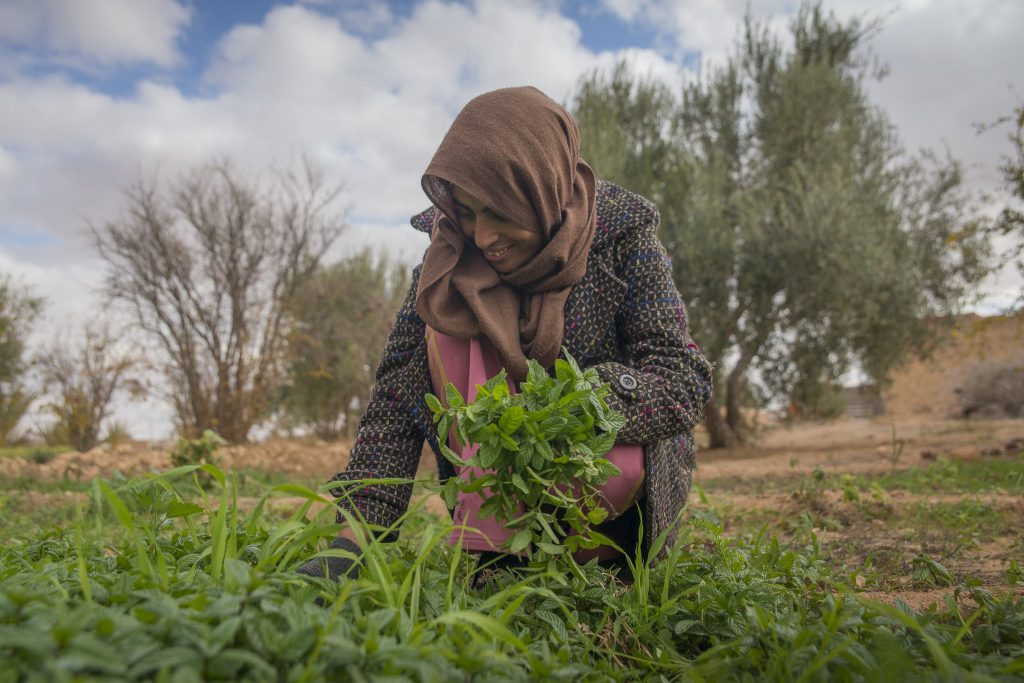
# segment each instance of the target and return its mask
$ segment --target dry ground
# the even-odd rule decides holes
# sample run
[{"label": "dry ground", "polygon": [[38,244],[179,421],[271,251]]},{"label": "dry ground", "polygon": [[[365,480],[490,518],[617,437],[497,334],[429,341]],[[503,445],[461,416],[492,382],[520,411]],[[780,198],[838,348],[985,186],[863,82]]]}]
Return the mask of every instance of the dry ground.
[{"label": "dry ground", "polygon": [[[728,532],[741,533],[765,528],[795,541],[813,536],[821,544],[823,555],[836,566],[851,573],[852,581],[876,599],[901,599],[917,609],[943,599],[953,591],[942,584],[974,580],[991,589],[1007,589],[1010,562],[1024,563],[1024,420],[976,421],[879,418],[773,427],[763,432],[756,446],[701,453],[691,511],[720,519]],[[972,475],[985,472],[985,482]]]}]

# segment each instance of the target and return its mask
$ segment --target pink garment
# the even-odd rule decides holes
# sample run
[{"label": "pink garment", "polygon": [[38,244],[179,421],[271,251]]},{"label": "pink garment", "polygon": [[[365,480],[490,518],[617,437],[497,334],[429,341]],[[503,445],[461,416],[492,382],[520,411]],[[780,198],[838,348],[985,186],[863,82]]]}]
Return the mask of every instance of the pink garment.
[{"label": "pink garment", "polygon": [[[444,402],[446,383],[452,383],[469,403],[476,398],[476,386],[481,385],[501,370],[502,366],[497,350],[484,338],[460,339],[435,331],[428,326],[426,330],[430,371],[435,394]],[[479,511],[482,501],[481,495],[460,493],[453,516],[457,528],[449,539],[449,545],[455,545],[461,536],[464,548],[474,551],[502,551],[517,530],[508,528],[494,518],[479,519]],[[620,476],[611,478],[599,490],[601,505],[609,511],[609,519],[613,519],[628,509],[637,499],[644,482],[643,447],[638,445],[616,445],[605,457],[622,471]],[[608,545],[596,549],[579,551],[573,556],[580,562],[596,557],[606,559],[617,556],[617,552]],[[478,448],[478,444],[461,448],[454,437],[454,428],[448,438],[449,447],[465,459],[472,457]],[[456,474],[466,480],[483,472],[480,468],[461,467]],[[510,390],[514,392],[516,388],[510,384]]]}]

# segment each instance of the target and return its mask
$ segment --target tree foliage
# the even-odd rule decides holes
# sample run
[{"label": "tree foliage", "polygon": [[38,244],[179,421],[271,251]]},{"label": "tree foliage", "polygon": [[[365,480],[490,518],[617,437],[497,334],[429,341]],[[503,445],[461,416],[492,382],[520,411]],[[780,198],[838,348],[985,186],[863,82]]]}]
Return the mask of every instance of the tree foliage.
[{"label": "tree foliage", "polygon": [[78,344],[61,338],[56,340],[35,357],[43,381],[54,397],[43,406],[54,418],[54,423],[48,427],[49,437],[83,452],[93,449],[100,441],[101,431],[110,413],[111,403],[116,392],[124,390],[135,399],[145,392],[137,373],[143,367],[130,347],[104,323],[88,324]]},{"label": "tree foliage", "polygon": [[8,277],[0,277],[0,448],[18,440],[18,426],[34,400],[35,394],[24,386],[24,377],[28,367],[25,355],[26,339],[33,323],[41,311],[43,303],[41,299],[32,295],[30,291],[18,285]]},{"label": "tree foliage", "polygon": [[308,425],[319,438],[333,440],[344,434],[352,435],[354,427],[367,403],[380,356],[409,283],[407,268],[364,250],[337,263],[316,269],[300,282],[287,304],[288,321],[287,377],[279,395],[279,405],[289,422]]},{"label": "tree foliage", "polygon": [[868,101],[864,83],[883,74],[863,52],[877,24],[858,19],[843,23],[814,5],[804,5],[791,26],[792,47],[785,47],[770,31],[749,16],[733,56],[684,84],[678,97],[665,85],[633,76],[625,64],[606,74],[595,72],[581,82],[575,100],[585,156],[602,176],[652,197],[662,212],[662,237],[672,257],[676,283],[689,303],[694,337],[717,367],[716,398],[706,412],[713,445],[726,445],[744,434],[740,402],[755,371],[768,394],[777,397],[826,395],[828,386],[854,365],[879,383],[908,353],[926,351],[938,334],[934,322],[954,313],[986,271],[986,240],[966,217],[959,167],[954,161],[905,155],[886,114]]},{"label": "tree foliage", "polygon": [[[1005,117],[996,123],[1010,123],[1013,127],[1008,136],[1012,151],[1005,155],[1000,169],[1003,175],[1005,187],[1010,196],[1006,205],[1000,213],[995,223],[995,227],[998,234],[1015,237],[1017,241],[1015,246],[1008,251],[1005,256],[1006,260],[1014,262],[1020,274],[1024,277],[1024,104],[1016,108],[1012,116]],[[1017,299],[1017,307],[1024,307],[1024,288]]]},{"label": "tree foliage", "polygon": [[316,269],[323,255],[344,229],[344,221],[332,208],[340,189],[327,186],[322,173],[307,162],[299,173],[281,173],[257,180],[246,179],[225,160],[201,165],[177,181],[161,186],[151,180],[141,180],[127,191],[127,209],[120,219],[93,230],[95,244],[109,267],[105,290],[112,300],[126,305],[138,326],[164,355],[164,370],[170,386],[169,395],[183,434],[195,438],[210,428],[232,442],[245,441],[252,426],[267,415],[273,393],[283,371],[282,352],[285,344],[284,303],[292,296],[298,283]]}]

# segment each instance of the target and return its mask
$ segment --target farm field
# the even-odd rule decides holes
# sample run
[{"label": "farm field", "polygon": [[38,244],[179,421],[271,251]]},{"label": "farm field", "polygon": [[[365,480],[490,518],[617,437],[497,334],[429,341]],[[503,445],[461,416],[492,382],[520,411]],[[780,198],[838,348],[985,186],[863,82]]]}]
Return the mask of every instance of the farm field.
[{"label": "farm field", "polygon": [[368,543],[361,579],[334,584],[309,582],[290,571],[336,531],[330,510],[315,489],[345,462],[345,446],[280,442],[218,451],[217,467],[174,469],[163,450],[131,447],[82,454],[10,453],[0,459],[0,681],[59,680],[737,680],[1021,680],[1024,666],[1024,421],[877,420],[767,428],[756,446],[702,453],[682,539],[662,564],[612,569],[589,565],[576,574],[554,567],[519,573],[486,569],[474,578],[472,559],[446,547],[450,530],[440,498],[432,493],[432,458],[423,457],[412,509],[397,544]]}]

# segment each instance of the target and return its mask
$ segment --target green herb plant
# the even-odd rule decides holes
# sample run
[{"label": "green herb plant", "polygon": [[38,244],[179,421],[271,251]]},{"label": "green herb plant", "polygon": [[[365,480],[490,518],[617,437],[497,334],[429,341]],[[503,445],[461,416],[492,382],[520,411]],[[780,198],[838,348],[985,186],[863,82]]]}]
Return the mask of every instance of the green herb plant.
[{"label": "green herb plant", "polygon": [[[608,511],[597,504],[598,488],[621,471],[604,457],[614,444],[618,430],[624,425],[624,416],[610,409],[604,400],[610,391],[593,369],[583,370],[565,350],[563,359],[556,360],[552,378],[537,361],[529,360],[527,377],[513,394],[504,370],[477,387],[476,399],[470,404],[451,383],[446,386],[446,405],[432,393],[424,397],[438,427],[442,453],[455,465],[481,468],[483,472],[466,479],[451,477],[442,491],[448,507],[454,507],[460,491],[480,494],[483,499],[480,511],[481,518],[494,517],[517,531],[506,548],[513,553],[527,551],[538,561],[611,542],[592,528],[607,519]],[[476,454],[465,460],[446,445],[452,427],[458,445],[480,444]]]}]

